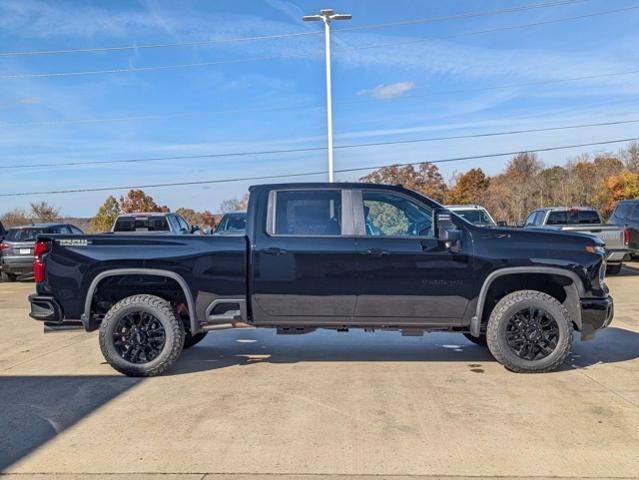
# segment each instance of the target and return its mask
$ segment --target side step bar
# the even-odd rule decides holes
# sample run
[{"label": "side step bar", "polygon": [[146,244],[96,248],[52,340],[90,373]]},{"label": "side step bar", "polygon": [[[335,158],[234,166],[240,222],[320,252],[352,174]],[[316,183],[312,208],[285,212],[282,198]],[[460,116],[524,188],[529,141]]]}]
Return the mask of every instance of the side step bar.
[{"label": "side step bar", "polygon": [[80,330],[84,330],[83,322],[79,321],[70,321],[68,320],[63,323],[48,322],[44,322],[44,333],[52,333],[64,331]]}]

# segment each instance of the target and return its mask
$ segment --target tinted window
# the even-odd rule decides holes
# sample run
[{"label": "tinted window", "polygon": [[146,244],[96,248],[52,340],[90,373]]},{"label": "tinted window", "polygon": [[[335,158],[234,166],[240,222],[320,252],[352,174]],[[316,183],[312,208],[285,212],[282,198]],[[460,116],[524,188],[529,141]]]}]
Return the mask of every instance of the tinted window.
[{"label": "tinted window", "polygon": [[30,242],[35,241],[38,234],[45,233],[45,229],[39,228],[23,228],[21,229],[10,229],[6,237],[6,241],[23,242]]},{"label": "tinted window", "polygon": [[547,225],[562,225],[567,223],[567,219],[566,212],[564,211],[552,211],[548,216],[548,218],[546,222]]},{"label": "tinted window", "polygon": [[62,225],[58,226],[54,226],[50,228],[50,233],[59,234],[69,234],[71,233],[70,229],[66,226]]},{"label": "tinted window", "polygon": [[151,216],[149,217],[119,217],[116,221],[114,228],[114,232],[152,231],[169,231],[170,229],[165,216]]},{"label": "tinted window", "polygon": [[593,211],[580,211],[578,215],[578,224],[598,224],[602,222],[597,211],[591,210]]},{"label": "tinted window", "polygon": [[276,194],[275,234],[323,236],[327,235],[340,235],[341,231],[342,206],[341,201],[341,192],[334,190],[314,190],[310,191],[281,191]]},{"label": "tinted window", "polygon": [[491,219],[485,211],[481,209],[470,209],[468,210],[455,210],[454,212],[470,222],[477,225],[484,225],[488,226],[495,225]]},{"label": "tinted window", "polygon": [[79,235],[85,234],[84,233],[84,232],[78,228],[72,225],[69,226],[69,227],[71,230],[72,234]]},{"label": "tinted window", "polygon": [[363,196],[366,232],[367,236],[397,236],[401,237],[424,236],[432,236],[432,210],[404,196],[386,192],[364,191]]}]

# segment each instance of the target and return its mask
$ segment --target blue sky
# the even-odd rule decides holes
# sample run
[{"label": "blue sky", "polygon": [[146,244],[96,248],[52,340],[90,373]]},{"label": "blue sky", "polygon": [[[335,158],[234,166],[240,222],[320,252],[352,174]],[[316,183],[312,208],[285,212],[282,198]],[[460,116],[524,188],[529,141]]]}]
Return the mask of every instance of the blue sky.
[{"label": "blue sky", "polygon": [[[335,23],[333,42],[334,124],[336,145],[538,128],[639,118],[639,75],[624,75],[571,82],[497,88],[510,85],[639,70],[639,9],[500,32],[505,27],[552,21],[636,5],[628,0],[590,0],[572,4],[470,18],[339,32],[343,28],[500,9],[537,2],[496,0],[419,1],[323,0],[109,1],[0,0],[0,52],[65,49],[229,39],[287,33],[320,31],[320,23],[302,23],[300,17],[327,7],[354,14],[352,21]],[[59,162],[94,161],[325,146],[323,36],[307,35],[289,38],[212,44],[207,46],[33,56],[0,56],[0,165],[47,163],[54,166],[34,169],[0,170],[0,188],[3,193],[217,179],[326,170],[325,151],[77,167],[54,167]],[[335,154],[336,169],[540,148],[551,146],[639,137],[639,124],[624,125],[494,137],[338,150]],[[167,187],[147,190],[161,204],[216,210],[222,200],[246,192],[249,181],[196,187]],[[42,198],[61,207],[64,214],[92,216],[109,193],[97,193],[0,198],[0,213]],[[232,63],[186,68],[76,76],[10,79],[8,75],[119,69],[227,61]],[[507,157],[441,164],[441,171],[448,180],[454,173],[479,166],[492,175],[504,167]],[[549,152],[540,156],[549,165],[586,151],[615,151],[620,145]],[[338,180],[352,180],[367,172],[337,175]],[[496,29],[493,33],[468,33]]]}]

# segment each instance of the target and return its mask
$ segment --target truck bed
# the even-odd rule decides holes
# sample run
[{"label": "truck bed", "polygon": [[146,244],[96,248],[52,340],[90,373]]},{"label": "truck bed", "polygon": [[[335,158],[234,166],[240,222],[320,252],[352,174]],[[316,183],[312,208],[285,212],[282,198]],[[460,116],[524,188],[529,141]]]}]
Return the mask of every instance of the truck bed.
[{"label": "truck bed", "polygon": [[[52,295],[60,301],[65,319],[81,319],[85,311],[87,292],[97,278],[108,276],[112,280],[108,288],[115,289],[113,282],[117,280],[117,271],[124,270],[150,273],[159,270],[170,272],[183,279],[192,295],[198,319],[204,319],[207,307],[217,298],[236,298],[245,300],[247,292],[247,241],[245,236],[218,237],[187,235],[173,236],[137,235],[87,235],[83,236],[59,235],[40,236],[40,240],[51,240],[51,250],[47,254],[47,281],[36,285],[38,295]],[[135,291],[135,286],[129,276],[126,287],[129,291]],[[172,281],[164,277],[158,280],[164,283]]]}]

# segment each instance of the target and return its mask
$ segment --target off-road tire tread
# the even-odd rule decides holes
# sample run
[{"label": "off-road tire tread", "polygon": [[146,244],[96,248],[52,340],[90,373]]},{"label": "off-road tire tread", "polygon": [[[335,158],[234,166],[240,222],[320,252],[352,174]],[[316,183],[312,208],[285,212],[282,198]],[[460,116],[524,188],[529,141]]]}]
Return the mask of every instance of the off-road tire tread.
[{"label": "off-road tire tread", "polygon": [[[543,292],[534,290],[519,290],[504,296],[497,304],[492,311],[488,322],[486,334],[488,347],[495,359],[509,370],[518,373],[545,373],[553,371],[563,364],[570,353],[573,339],[573,322],[568,311],[564,305],[555,298]],[[552,363],[542,367],[526,366],[516,364],[508,359],[498,341],[498,329],[503,318],[506,311],[518,303],[529,300],[537,300],[545,304],[552,304],[559,308],[564,319],[556,318],[557,323],[565,321],[569,333],[562,338],[556,348],[563,351]],[[560,330],[563,325],[559,325]]]},{"label": "off-road tire tread", "polygon": [[[139,294],[124,298],[111,307],[105,316],[101,324],[99,338],[100,347],[105,358],[110,365],[118,371],[128,376],[141,377],[157,376],[165,371],[175,362],[182,352],[185,334],[184,327],[182,321],[178,319],[172,306],[165,300],[157,296],[145,294]],[[123,309],[132,305],[140,303],[144,304],[147,306],[157,310],[159,314],[164,316],[169,319],[170,325],[170,332],[165,328],[167,336],[173,335],[177,341],[173,342],[172,348],[166,360],[154,368],[140,371],[123,368],[112,358],[111,353],[107,347],[105,339],[113,337],[106,334],[107,327],[110,321]]]}]

